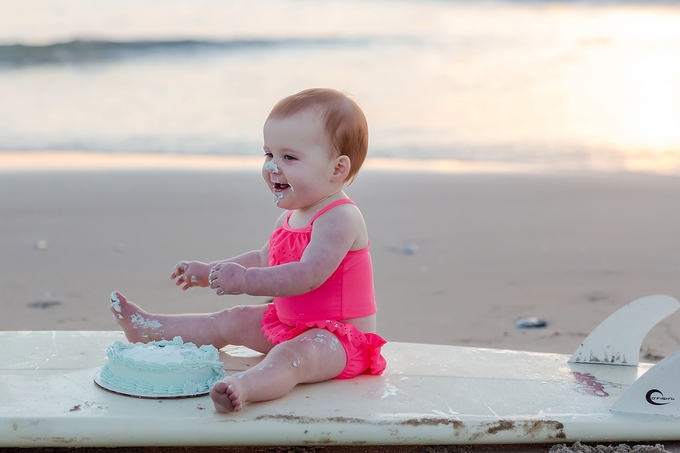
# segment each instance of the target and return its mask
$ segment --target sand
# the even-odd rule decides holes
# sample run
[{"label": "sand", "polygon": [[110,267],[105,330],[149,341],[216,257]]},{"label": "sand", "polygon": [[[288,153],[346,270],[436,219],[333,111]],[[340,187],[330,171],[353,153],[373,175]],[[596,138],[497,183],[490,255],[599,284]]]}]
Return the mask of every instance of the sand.
[{"label": "sand", "polygon": [[[346,191],[362,210],[369,229],[379,311],[379,332],[389,340],[570,353],[605,316],[636,298],[652,294],[680,295],[680,177],[635,174],[448,171],[383,171],[368,167]],[[118,290],[150,311],[170,313],[214,311],[237,304],[267,302],[267,298],[243,296],[217,296],[209,289],[178,290],[168,277],[175,263],[182,259],[217,260],[260,247],[266,241],[279,212],[257,169],[246,164],[230,171],[229,165],[185,167],[152,165],[132,167],[90,166],[34,171],[18,166],[0,173],[0,293],[2,330],[118,330],[108,310],[110,292]],[[643,359],[655,361],[680,348],[680,314],[676,313],[654,328],[643,342]],[[516,329],[516,320],[533,316],[546,320],[546,328]]]}]

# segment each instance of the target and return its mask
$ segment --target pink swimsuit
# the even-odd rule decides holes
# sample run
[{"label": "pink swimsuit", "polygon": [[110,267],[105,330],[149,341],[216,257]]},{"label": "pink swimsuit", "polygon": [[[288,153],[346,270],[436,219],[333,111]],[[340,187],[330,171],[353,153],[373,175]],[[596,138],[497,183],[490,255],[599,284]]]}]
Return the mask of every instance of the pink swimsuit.
[{"label": "pink swimsuit", "polygon": [[[286,323],[294,323],[298,321],[315,321],[321,319],[349,319],[372,315],[377,311],[374,293],[372,266],[369,247],[360,250],[349,251],[336,270],[321,286],[305,294],[287,297],[277,297],[274,301],[280,319]],[[290,214],[285,220],[282,226],[273,233],[270,238],[269,267],[299,261],[311,239],[312,225],[317,218],[329,210],[341,204],[354,204],[350,199],[341,199],[327,206],[318,212],[304,228],[292,228],[289,224]]]},{"label": "pink swimsuit", "polygon": [[[277,297],[264,314],[262,321],[262,330],[267,338],[275,344],[291,339],[312,328],[322,328],[334,333],[345,348],[348,358],[346,368],[337,378],[350,378],[362,373],[381,374],[387,364],[380,353],[381,346],[386,342],[379,335],[372,333],[363,333],[352,324],[340,322],[339,320],[369,316],[376,313],[371,260],[368,246],[362,250],[349,251],[336,270],[321,286],[307,293],[288,297]],[[291,228],[288,222],[290,214],[285,220],[282,226],[270,236],[269,266],[274,266],[299,261],[306,247],[311,240],[312,224],[316,219],[327,211],[341,204],[354,204],[350,199],[341,199],[327,206],[318,212],[305,228]]]}]

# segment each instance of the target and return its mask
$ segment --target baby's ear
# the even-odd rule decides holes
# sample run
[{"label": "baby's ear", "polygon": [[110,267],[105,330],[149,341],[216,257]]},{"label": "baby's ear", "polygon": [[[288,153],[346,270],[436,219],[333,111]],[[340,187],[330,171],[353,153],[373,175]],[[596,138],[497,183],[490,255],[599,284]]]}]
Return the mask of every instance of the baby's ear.
[{"label": "baby's ear", "polygon": [[351,161],[347,155],[341,155],[336,158],[335,163],[333,175],[332,175],[334,180],[340,179],[340,180],[344,181],[349,173],[351,168]]}]

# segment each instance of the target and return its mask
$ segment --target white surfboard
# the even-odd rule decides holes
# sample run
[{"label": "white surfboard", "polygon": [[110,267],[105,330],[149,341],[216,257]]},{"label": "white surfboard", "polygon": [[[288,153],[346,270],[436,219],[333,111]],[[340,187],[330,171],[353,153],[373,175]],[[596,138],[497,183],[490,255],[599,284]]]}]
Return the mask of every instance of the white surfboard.
[{"label": "white surfboard", "polygon": [[[116,340],[125,340],[121,332],[0,332],[0,447],[269,445],[466,444],[601,442],[680,440],[680,354],[673,354],[657,364],[638,363],[635,353],[648,329],[680,306],[677,301],[667,296],[653,296],[633,302],[604,321],[605,329],[596,329],[571,358],[567,355],[465,347],[390,342],[383,349],[389,365],[383,377],[363,376],[354,379],[299,386],[280,400],[247,405],[237,414],[216,414],[209,396],[174,399],[140,399],[113,393],[94,384],[93,377],[106,361],[105,349]],[[246,348],[228,347],[221,354],[229,373],[255,366],[262,357]],[[634,335],[627,329],[632,324],[636,326]]]}]

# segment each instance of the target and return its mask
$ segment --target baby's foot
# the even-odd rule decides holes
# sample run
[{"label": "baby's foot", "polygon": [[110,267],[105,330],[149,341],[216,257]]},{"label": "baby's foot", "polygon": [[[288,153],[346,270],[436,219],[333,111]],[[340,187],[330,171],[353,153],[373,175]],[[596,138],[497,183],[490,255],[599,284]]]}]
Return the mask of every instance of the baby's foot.
[{"label": "baby's foot", "polygon": [[229,377],[215,384],[211,390],[210,395],[214,403],[216,411],[221,413],[236,412],[241,410],[246,399],[245,391],[244,388],[239,380],[232,377]]},{"label": "baby's foot", "polygon": [[136,305],[128,301],[123,295],[118,292],[111,293],[111,304],[110,309],[116,320],[123,330],[128,341],[133,342],[141,342],[146,343],[153,340],[162,340],[164,330],[161,322],[152,315],[148,314]]}]

